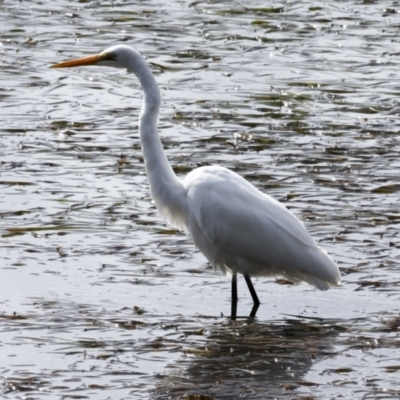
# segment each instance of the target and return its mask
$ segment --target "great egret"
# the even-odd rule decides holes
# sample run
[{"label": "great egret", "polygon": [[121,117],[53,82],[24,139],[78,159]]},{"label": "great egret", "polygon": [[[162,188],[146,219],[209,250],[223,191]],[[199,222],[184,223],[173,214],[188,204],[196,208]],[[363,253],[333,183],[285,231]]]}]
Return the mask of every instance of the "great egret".
[{"label": "great egret", "polygon": [[243,274],[254,302],[250,317],[255,316],[260,303],[252,283],[250,276],[283,276],[294,281],[305,281],[321,290],[340,284],[341,275],[337,266],[325,251],[319,248],[299,219],[276,200],[260,191],[242,177],[228,169],[218,166],[201,167],[192,171],[182,180],[178,179],[167,159],[157,129],[161,98],[159,89],[151,70],[142,56],[134,49],[125,45],[116,45],[98,54],[54,64],[51,68],[61,68],[94,65],[124,68],[134,73],[140,81],[144,95],[139,121],[140,138],[146,170],[150,185],[151,193],[159,213],[169,224],[190,234],[196,246],[205,256],[214,268],[218,268],[224,273],[232,276],[232,285],[231,318],[236,320],[237,300],[237,273]]}]

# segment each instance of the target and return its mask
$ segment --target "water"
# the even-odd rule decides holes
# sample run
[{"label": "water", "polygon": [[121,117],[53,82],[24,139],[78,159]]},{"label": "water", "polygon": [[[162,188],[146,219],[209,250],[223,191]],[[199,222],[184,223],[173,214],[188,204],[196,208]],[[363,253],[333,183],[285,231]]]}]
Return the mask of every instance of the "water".
[{"label": "water", "polygon": [[[339,398],[399,398],[399,238],[399,82],[398,77],[400,1],[381,1],[242,3],[215,1],[69,2],[63,1],[6,1],[1,4],[0,89],[2,127],[0,131],[0,285],[0,390],[4,399],[132,399]],[[292,286],[283,281],[255,280],[255,285],[262,304],[255,320],[230,321],[230,284],[220,273],[214,273],[186,236],[167,227],[159,218],[151,201],[137,131],[137,118],[141,104],[141,91],[133,74],[99,67],[52,71],[49,66],[64,59],[94,53],[120,42],[133,45],[148,58],[164,96],[159,126],[168,156],[177,173],[182,176],[197,166],[216,163],[233,169],[262,190],[274,196],[300,217],[320,244],[336,259],[343,275],[342,287],[322,293],[309,286]],[[239,315],[249,315],[252,301],[243,280],[239,279]]]}]

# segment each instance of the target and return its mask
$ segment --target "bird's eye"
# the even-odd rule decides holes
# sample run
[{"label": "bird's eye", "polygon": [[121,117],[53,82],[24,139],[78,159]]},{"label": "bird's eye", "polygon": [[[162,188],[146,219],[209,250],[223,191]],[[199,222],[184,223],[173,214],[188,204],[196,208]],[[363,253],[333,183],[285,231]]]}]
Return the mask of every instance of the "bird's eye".
[{"label": "bird's eye", "polygon": [[117,59],[117,57],[115,53],[104,53],[102,59],[103,57],[103,61],[104,60],[116,61]]}]

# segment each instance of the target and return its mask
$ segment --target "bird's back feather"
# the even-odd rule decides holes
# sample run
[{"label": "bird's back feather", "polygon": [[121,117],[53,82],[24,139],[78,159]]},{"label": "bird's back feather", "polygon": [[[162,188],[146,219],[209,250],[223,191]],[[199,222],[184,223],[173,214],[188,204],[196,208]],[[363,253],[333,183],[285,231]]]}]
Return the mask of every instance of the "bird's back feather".
[{"label": "bird's back feather", "polygon": [[188,221],[188,229],[191,233],[196,244],[214,266],[220,268],[225,272],[237,272],[253,276],[283,275],[290,279],[306,281],[322,290],[340,283],[340,274],[336,265],[324,250],[319,248],[300,220],[280,203],[269,196],[264,194],[236,173],[222,167],[202,167],[190,173],[183,182],[187,192],[189,216]]}]

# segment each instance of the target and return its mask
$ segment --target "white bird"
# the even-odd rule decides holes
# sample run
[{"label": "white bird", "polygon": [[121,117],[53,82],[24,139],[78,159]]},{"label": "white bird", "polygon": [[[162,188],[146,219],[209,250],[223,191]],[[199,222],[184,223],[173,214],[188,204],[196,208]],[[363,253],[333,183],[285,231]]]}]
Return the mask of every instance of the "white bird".
[{"label": "white bird", "polygon": [[224,273],[232,276],[232,297],[231,318],[236,320],[237,298],[237,273],[243,274],[254,302],[250,316],[254,318],[260,303],[250,278],[252,276],[283,276],[292,281],[305,281],[321,290],[325,290],[340,284],[341,277],[338,267],[326,252],[319,247],[299,219],[276,200],[260,191],[242,177],[230,170],[219,166],[205,166],[192,170],[182,181],[177,177],[168,161],[161,142],[157,128],[161,99],[159,88],[151,71],[143,57],[134,49],[125,45],[116,45],[98,54],[55,64],[52,68],[76,67],[94,65],[124,68],[134,73],[140,81],[144,95],[139,121],[140,138],[147,175],[150,185],[151,193],[159,213],[169,224],[190,234],[196,246],[205,256],[214,268],[218,268]]}]

